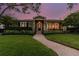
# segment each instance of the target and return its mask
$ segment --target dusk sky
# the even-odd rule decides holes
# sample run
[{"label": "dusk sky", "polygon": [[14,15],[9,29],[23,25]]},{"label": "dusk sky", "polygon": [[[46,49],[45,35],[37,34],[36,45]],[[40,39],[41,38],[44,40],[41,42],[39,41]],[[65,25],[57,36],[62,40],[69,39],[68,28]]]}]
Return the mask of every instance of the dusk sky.
[{"label": "dusk sky", "polygon": [[[48,19],[63,19],[64,17],[64,16],[68,15],[67,4],[65,3],[42,3],[41,7],[40,8],[40,15],[46,17]],[[31,11],[31,13],[29,14],[16,13],[15,15],[13,11],[12,15],[13,13],[16,18],[17,16],[17,18],[22,20],[27,19],[31,19],[36,16],[36,13],[35,13]],[[79,4],[75,6],[74,7],[72,11],[74,12],[78,10],[79,10]]]}]

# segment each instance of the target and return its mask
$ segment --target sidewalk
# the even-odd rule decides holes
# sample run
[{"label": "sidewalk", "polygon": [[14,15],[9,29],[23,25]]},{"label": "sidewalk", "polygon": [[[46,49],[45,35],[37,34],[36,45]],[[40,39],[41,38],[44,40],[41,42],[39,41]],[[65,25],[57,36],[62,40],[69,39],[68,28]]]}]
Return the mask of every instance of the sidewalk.
[{"label": "sidewalk", "polygon": [[49,48],[53,50],[60,56],[79,56],[79,51],[75,49],[68,47],[58,43],[51,41],[47,40],[44,35],[40,34],[37,34],[32,37],[37,40]]}]

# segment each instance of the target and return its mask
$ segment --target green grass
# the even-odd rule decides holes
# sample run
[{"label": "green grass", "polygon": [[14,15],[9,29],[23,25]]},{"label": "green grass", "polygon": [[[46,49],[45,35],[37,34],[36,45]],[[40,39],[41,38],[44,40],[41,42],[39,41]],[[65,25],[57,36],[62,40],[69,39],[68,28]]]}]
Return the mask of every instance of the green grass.
[{"label": "green grass", "polygon": [[32,38],[32,35],[1,35],[0,38],[0,56],[44,56],[57,55],[57,54],[50,49],[40,43]]},{"label": "green grass", "polygon": [[79,34],[53,34],[49,35],[46,35],[46,37],[50,40],[55,41],[62,44],[69,46],[74,48],[79,49]]}]

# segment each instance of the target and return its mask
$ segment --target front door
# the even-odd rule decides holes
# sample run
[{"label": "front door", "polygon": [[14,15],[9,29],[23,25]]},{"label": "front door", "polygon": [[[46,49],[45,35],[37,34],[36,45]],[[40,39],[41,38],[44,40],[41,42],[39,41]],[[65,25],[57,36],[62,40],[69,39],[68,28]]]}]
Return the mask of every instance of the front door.
[{"label": "front door", "polygon": [[41,20],[37,20],[35,24],[36,25],[35,30],[36,28],[36,33],[42,33],[43,31],[43,21]]}]

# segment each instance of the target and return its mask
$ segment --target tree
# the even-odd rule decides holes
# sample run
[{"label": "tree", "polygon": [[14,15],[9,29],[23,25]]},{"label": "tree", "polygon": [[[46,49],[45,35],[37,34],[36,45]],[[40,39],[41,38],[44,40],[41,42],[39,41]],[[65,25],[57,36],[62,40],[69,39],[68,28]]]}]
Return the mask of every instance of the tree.
[{"label": "tree", "polygon": [[[29,9],[37,13],[41,12],[39,11],[39,8],[41,4],[40,3],[0,3],[0,10],[2,10],[0,14],[0,18],[6,12],[6,10],[14,10],[18,12],[27,13],[26,11],[28,11]],[[6,7],[3,9],[4,6]],[[3,10],[2,10],[3,9]]]},{"label": "tree", "polygon": [[79,32],[79,12],[74,12],[76,13],[72,13],[66,17],[62,23],[64,26],[64,28],[65,26],[67,30],[65,31],[72,32],[70,33],[75,32],[75,33]]},{"label": "tree", "polygon": [[73,13],[69,15],[64,19],[63,24],[63,25],[67,26],[71,25],[69,26],[75,26],[79,27],[79,12],[74,12],[76,13]]},{"label": "tree", "polygon": [[2,16],[0,20],[0,23],[5,24],[5,27],[9,27],[9,25],[14,26],[17,24],[16,20],[14,20],[14,18],[10,16]]}]

